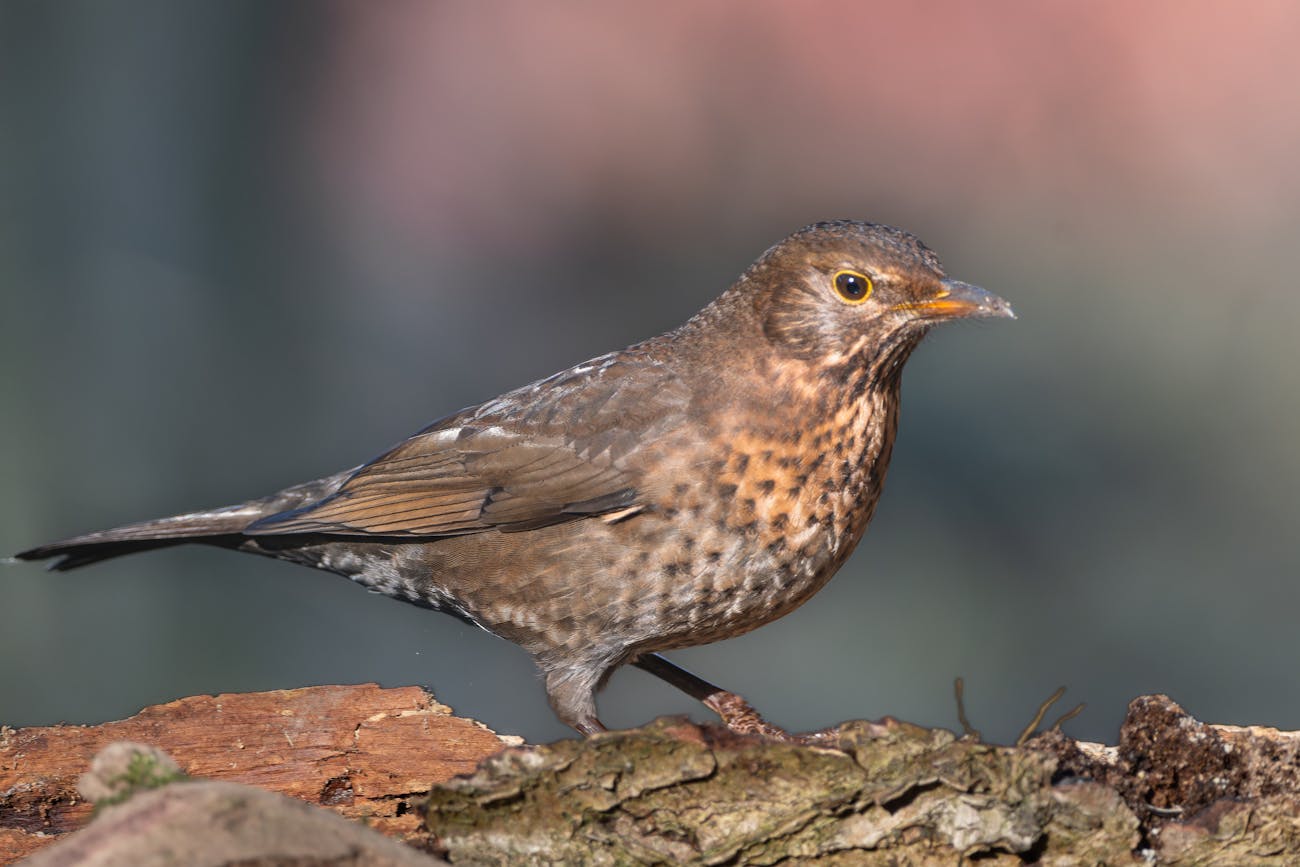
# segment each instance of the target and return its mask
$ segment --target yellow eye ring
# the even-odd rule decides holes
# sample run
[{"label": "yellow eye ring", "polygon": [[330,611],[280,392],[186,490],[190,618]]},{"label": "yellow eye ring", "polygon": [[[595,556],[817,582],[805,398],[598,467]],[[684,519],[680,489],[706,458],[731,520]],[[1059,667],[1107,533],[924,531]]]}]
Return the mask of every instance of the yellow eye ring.
[{"label": "yellow eye ring", "polygon": [[861,304],[869,298],[874,288],[870,278],[860,272],[849,270],[840,270],[833,276],[833,285],[839,297],[846,303],[853,305]]}]

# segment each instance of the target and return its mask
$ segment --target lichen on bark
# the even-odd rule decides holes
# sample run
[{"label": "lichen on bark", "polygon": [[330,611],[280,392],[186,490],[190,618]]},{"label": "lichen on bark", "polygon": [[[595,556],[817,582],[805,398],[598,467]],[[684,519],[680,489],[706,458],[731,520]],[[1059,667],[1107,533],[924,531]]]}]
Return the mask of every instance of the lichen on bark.
[{"label": "lichen on bark", "polygon": [[838,729],[832,746],[810,746],[741,738],[679,720],[662,720],[641,730],[609,733],[587,740],[505,752],[485,762],[477,773],[435,789],[426,803],[426,826],[452,861],[460,863],[675,864],[772,864],[786,859],[859,864],[951,864],[976,855],[990,864],[1040,862],[1089,864],[1127,861],[1138,840],[1137,820],[1114,792],[1089,781],[1053,785],[1054,758],[1037,752],[986,745],[896,721],[846,723]]}]

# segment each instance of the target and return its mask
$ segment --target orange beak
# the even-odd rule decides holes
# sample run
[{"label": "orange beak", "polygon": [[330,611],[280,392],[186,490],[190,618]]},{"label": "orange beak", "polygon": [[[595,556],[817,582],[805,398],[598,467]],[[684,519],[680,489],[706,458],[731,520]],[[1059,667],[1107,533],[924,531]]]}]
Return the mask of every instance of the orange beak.
[{"label": "orange beak", "polygon": [[954,280],[943,280],[940,292],[930,299],[898,305],[893,309],[911,311],[920,317],[943,319],[968,318],[1016,318],[1008,302],[993,293],[974,285]]}]

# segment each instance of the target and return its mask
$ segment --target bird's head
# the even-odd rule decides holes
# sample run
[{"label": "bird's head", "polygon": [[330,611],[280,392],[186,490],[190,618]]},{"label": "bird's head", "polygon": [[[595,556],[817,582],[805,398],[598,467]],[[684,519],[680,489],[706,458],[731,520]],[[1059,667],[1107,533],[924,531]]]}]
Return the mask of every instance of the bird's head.
[{"label": "bird's head", "polygon": [[732,291],[754,305],[765,336],[779,351],[832,366],[852,365],[897,357],[900,363],[928,328],[939,321],[964,318],[1015,317],[1008,303],[985,289],[947,278],[935,254],[910,233],[890,227],[857,221],[834,221],[814,224],[791,235],[767,251],[742,277]]}]

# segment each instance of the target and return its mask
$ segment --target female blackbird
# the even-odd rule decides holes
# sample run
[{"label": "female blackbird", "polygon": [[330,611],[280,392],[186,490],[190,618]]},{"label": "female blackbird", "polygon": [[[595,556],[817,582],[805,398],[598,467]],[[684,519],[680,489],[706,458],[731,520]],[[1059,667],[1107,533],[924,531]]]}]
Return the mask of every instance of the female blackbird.
[{"label": "female blackbird", "polygon": [[197,542],[283,559],[337,573],[396,598],[462,618],[525,648],[544,674],[549,701],[560,719],[584,734],[600,731],[594,695],[615,668],[631,661],[705,701],[737,727],[764,729],[741,700],[670,664],[657,652],[737,636],[794,610],[822,587],[857,546],[879,497],[896,429],[901,367],[930,326],[945,319],[1013,316],[1007,302],[977,287],[946,278],[937,257],[912,234],[856,220],[809,225],[769,249],[723,294],[676,330],[592,360],[438,421],[368,464],[248,502],[82,535],[19,553],[21,559],[57,558],[50,567],[61,571],[140,550]]}]

